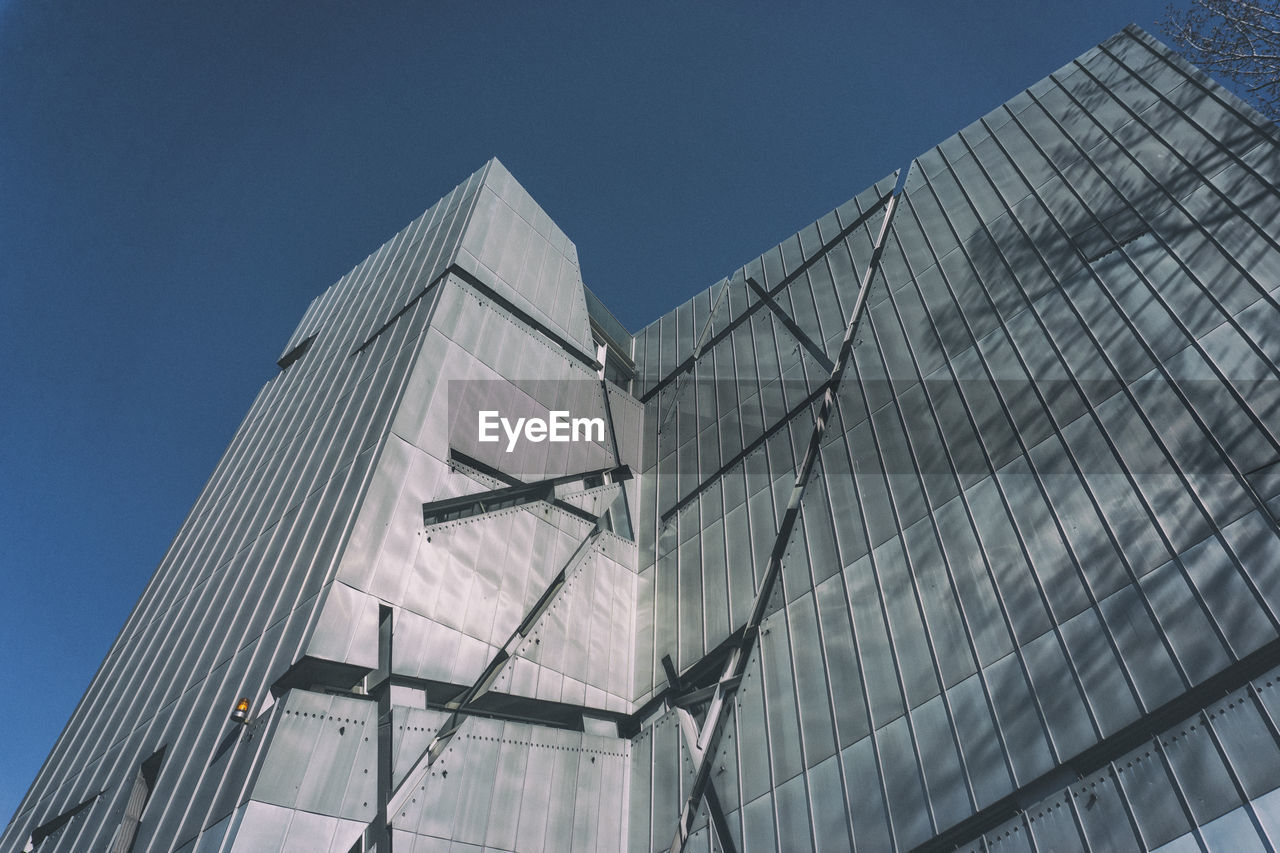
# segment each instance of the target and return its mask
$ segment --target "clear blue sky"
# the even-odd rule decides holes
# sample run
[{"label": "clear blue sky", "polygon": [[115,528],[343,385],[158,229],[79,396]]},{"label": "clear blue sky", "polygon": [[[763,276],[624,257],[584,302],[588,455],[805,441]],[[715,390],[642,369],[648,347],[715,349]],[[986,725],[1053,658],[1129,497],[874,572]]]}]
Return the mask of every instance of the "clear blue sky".
[{"label": "clear blue sky", "polygon": [[646,3],[388,2],[67,3],[62,0],[0,0],[0,574],[0,683],[7,685],[5,734],[0,744],[0,813],[7,822],[229,439],[309,301],[486,160],[496,154],[577,244],[586,281],[634,331],[1132,21],[1154,31],[1165,2],[1082,0],[1075,2]]}]

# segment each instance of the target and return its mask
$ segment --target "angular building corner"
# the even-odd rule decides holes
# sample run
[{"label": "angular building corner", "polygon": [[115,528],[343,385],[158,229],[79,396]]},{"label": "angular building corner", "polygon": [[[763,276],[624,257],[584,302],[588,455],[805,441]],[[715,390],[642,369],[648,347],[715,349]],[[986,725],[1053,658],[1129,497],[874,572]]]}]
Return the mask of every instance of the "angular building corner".
[{"label": "angular building corner", "polygon": [[[0,849],[52,851],[818,850],[1277,849],[1280,827],[1280,130],[1135,27],[1131,26],[632,336],[584,286],[574,245],[494,159],[314,300],[8,827]],[[563,411],[598,425],[573,442],[479,437],[482,412],[538,420]]]}]

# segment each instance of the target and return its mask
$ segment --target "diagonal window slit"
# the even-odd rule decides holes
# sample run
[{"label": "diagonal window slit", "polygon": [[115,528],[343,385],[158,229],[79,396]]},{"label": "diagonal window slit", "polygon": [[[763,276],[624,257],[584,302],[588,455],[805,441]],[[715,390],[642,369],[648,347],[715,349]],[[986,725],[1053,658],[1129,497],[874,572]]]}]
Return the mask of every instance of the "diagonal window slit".
[{"label": "diagonal window slit", "polygon": [[42,843],[57,832],[74,818],[88,809],[107,790],[104,789],[62,813],[42,823],[33,830],[26,845],[23,849],[23,853],[37,850]]},{"label": "diagonal window slit", "polygon": [[143,761],[136,773],[122,820],[108,849],[109,853],[132,853],[144,811],[154,790],[159,771],[165,752],[165,746]]},{"label": "diagonal window slit", "polygon": [[313,333],[291,349],[278,360],[277,364],[282,372],[300,359],[308,350],[316,339],[318,333]]},{"label": "diagonal window slit", "polygon": [[374,341],[417,305],[417,303],[433,290],[448,275],[449,269],[440,274],[415,295],[401,308],[378,328],[372,335],[351,352],[350,356],[356,356],[372,345]]},{"label": "diagonal window slit", "polygon": [[468,470],[488,479],[509,484],[503,487],[423,504],[423,519],[425,527],[460,520],[538,502],[545,502],[593,525],[600,517],[558,498],[559,490],[579,483],[584,489],[623,482],[631,478],[629,466],[605,468],[526,483],[456,450],[450,450],[450,463],[453,468]]}]

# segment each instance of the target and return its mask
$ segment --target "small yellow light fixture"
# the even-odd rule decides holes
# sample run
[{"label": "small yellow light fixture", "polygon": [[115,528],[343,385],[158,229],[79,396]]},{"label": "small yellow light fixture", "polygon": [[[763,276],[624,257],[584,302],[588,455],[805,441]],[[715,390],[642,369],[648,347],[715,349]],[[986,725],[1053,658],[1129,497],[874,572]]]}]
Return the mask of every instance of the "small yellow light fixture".
[{"label": "small yellow light fixture", "polygon": [[231,721],[238,724],[243,724],[247,723],[251,701],[249,697],[241,697],[236,703],[230,717]]}]

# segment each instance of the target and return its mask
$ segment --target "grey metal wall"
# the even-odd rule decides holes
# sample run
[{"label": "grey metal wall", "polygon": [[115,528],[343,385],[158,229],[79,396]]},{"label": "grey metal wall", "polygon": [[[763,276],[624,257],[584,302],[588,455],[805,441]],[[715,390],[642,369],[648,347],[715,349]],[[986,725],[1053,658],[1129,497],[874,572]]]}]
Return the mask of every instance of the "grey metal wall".
[{"label": "grey metal wall", "polygon": [[1021,814],[992,829],[962,849],[999,851],[1053,849],[1264,851],[1274,849],[1280,828],[1280,751],[1277,747],[1276,721],[1280,718],[1280,671],[1272,669],[1174,726],[1156,733],[1135,748],[1034,803],[1028,803]]},{"label": "grey metal wall", "polygon": [[[1274,698],[1252,705],[1186,742],[1171,728],[1276,663],[1280,603],[1280,490],[1277,129],[1136,29],[1128,29],[911,163],[832,417],[783,564],[781,591],[764,621],[711,770],[711,784],[736,849],[908,849],[1027,840],[999,823],[1064,788],[1031,830],[1044,849],[1150,849],[1188,830],[1223,850],[1222,837],[1275,835],[1275,754]],[[875,191],[803,231],[635,336],[653,453],[642,481],[641,584],[637,695],[664,687],[663,655],[687,673],[743,623],[814,420],[806,394],[826,376],[868,259],[875,218],[843,240],[832,239],[875,202]],[[660,709],[633,746],[631,849],[667,849],[697,770],[674,711]],[[1099,796],[1116,827],[1079,802],[1080,792],[1158,738],[1196,749],[1198,758],[1170,758],[1185,817],[1173,821],[1149,799]],[[715,847],[703,807],[690,847]],[[1051,808],[1065,828],[1045,828]]]}]

